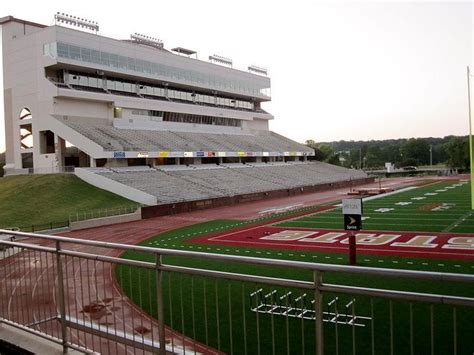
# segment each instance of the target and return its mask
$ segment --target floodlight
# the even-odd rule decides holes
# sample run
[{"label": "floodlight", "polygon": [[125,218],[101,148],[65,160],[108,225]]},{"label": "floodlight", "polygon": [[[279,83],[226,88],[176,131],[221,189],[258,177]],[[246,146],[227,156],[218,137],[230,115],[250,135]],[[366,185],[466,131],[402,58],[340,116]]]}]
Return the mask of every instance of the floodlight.
[{"label": "floodlight", "polygon": [[88,29],[97,32],[99,31],[99,27],[98,22],[94,22],[83,18],[81,18],[63,13],[57,12],[54,16],[55,22],[58,23],[64,23],[69,25]]},{"label": "floodlight", "polygon": [[218,55],[214,54],[210,56],[209,57],[209,61],[213,63],[223,64],[228,66],[232,67],[233,63],[232,59]]},{"label": "floodlight", "polygon": [[130,35],[131,40],[132,40],[137,43],[146,45],[159,49],[163,49],[164,47],[162,40],[149,36],[144,35],[139,33],[135,33]]}]

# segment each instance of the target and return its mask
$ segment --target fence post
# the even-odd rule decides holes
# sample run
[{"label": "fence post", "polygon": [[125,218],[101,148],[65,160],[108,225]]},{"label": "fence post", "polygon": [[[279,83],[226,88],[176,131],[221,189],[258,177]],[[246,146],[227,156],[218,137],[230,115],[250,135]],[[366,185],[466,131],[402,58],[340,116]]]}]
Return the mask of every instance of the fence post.
[{"label": "fence post", "polygon": [[157,305],[158,313],[157,311],[158,320],[159,342],[160,345],[159,352],[160,355],[165,355],[166,353],[165,325],[164,320],[164,316],[163,283],[163,272],[161,269],[162,259],[162,255],[156,254],[156,273],[157,295]]},{"label": "fence post", "polygon": [[60,241],[56,241],[56,260],[58,276],[58,297],[60,312],[61,334],[63,353],[67,355],[68,349],[67,342],[67,336],[65,304],[64,281],[62,262],[60,253]]},{"label": "fence post", "polygon": [[315,327],[316,349],[316,355],[324,355],[323,330],[323,296],[322,292],[320,288],[322,283],[322,272],[318,270],[315,270],[314,273],[315,300],[315,314],[316,322]]}]

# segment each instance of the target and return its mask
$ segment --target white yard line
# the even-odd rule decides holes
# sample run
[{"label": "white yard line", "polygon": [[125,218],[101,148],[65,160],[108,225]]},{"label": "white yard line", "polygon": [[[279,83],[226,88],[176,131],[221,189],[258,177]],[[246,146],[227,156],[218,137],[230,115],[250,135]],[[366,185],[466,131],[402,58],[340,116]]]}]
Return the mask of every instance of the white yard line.
[{"label": "white yard line", "polygon": [[468,211],[457,220],[444,229],[442,232],[449,232],[453,229],[457,227],[458,225],[462,223],[474,213],[472,211]]},{"label": "white yard line", "polygon": [[[415,189],[419,188],[415,186],[410,186],[412,187],[408,187],[390,192],[384,193],[377,195],[366,197],[361,200],[364,202],[369,201],[377,199],[382,198],[393,195],[401,193]],[[343,205],[341,204],[339,204],[337,205],[334,206],[340,207]]]}]

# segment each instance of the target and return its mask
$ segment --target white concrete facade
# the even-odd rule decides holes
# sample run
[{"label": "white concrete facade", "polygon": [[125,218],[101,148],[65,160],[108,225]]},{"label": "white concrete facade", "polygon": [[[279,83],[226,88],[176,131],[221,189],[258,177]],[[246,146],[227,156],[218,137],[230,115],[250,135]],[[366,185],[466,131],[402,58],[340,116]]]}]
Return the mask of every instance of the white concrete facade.
[{"label": "white concrete facade", "polygon": [[[118,129],[213,133],[245,135],[268,131],[268,122],[274,116],[260,109],[260,103],[270,100],[270,78],[174,54],[168,51],[152,48],[126,40],[118,40],[65,27],[40,25],[8,16],[0,19],[0,31],[2,47],[6,150],[6,173],[28,169],[55,169],[70,165],[78,167],[105,166],[127,166],[129,157],[140,158],[140,150],[114,153],[91,138],[76,131],[63,122],[70,117],[80,117],[85,123],[89,120],[103,122]],[[194,153],[173,154],[166,155],[156,151],[155,156],[179,163],[179,158],[194,159],[192,163],[202,162],[200,156]],[[288,156],[282,152],[261,152],[248,155],[260,161],[263,157]],[[313,153],[309,148],[298,146],[289,154],[299,158]],[[239,158],[246,156],[244,148],[234,155]],[[21,119],[20,114],[25,108],[31,113]],[[78,150],[71,150],[66,142],[75,146]]]}]

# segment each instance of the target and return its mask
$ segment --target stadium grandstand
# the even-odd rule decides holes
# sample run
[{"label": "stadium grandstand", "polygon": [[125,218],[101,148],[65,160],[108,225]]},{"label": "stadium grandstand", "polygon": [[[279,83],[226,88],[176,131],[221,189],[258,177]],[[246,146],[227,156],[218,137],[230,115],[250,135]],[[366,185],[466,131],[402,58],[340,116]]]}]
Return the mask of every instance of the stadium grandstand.
[{"label": "stadium grandstand", "polygon": [[178,47],[168,51],[159,39],[133,33],[129,39],[119,40],[98,35],[98,25],[85,21],[79,29],[70,27],[78,19],[59,13],[55,17],[55,25],[45,26],[8,16],[0,19],[2,31],[6,141],[6,175],[74,170],[77,176],[94,185],[147,205],[207,199],[268,191],[298,188],[368,178],[363,172],[338,168],[325,164],[307,161],[315,153],[312,149],[269,130],[269,122],[274,117],[261,106],[270,100],[270,80],[265,69],[251,65],[247,71],[233,69],[231,59],[215,55],[209,57],[209,62],[197,59],[197,52]]}]

